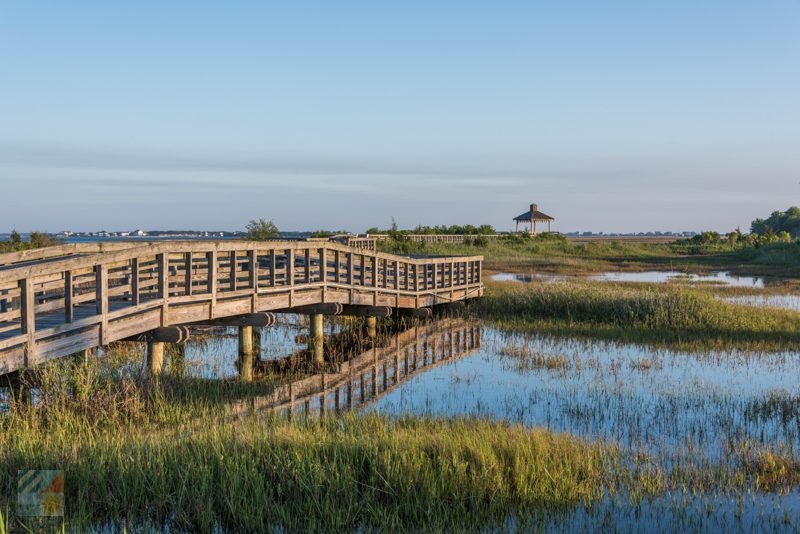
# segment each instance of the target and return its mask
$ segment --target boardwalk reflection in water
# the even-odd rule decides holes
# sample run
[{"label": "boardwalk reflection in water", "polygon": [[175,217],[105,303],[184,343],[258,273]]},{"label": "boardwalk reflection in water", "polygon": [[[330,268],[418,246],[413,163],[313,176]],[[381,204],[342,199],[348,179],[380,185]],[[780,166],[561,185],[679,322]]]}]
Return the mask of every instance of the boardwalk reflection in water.
[{"label": "boardwalk reflection in water", "polygon": [[[253,402],[256,411],[270,409],[286,414],[302,413],[309,414],[322,413],[333,410],[356,409],[377,401],[414,376],[473,354],[481,349],[481,324],[460,319],[446,319],[441,321],[412,327],[385,340],[382,346],[376,346],[334,366],[335,370],[331,372],[323,372],[278,386],[272,396],[256,398]],[[243,401],[228,406],[232,416],[242,415],[249,412],[251,405],[249,401]]]}]

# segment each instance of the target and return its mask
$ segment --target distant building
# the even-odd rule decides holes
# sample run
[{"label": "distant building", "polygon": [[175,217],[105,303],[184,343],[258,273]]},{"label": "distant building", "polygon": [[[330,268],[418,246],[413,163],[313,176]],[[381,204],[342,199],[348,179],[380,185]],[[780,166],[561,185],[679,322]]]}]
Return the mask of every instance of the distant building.
[{"label": "distant building", "polygon": [[530,204],[530,210],[513,219],[516,221],[516,231],[519,232],[519,223],[521,222],[530,224],[531,228],[531,233],[534,234],[538,233],[536,229],[536,222],[548,222],[548,232],[551,232],[551,223],[555,219],[537,210],[538,206],[535,204]]},{"label": "distant building", "polygon": [[132,235],[137,236],[142,236],[147,235],[146,233],[141,230],[135,230],[132,234]]}]

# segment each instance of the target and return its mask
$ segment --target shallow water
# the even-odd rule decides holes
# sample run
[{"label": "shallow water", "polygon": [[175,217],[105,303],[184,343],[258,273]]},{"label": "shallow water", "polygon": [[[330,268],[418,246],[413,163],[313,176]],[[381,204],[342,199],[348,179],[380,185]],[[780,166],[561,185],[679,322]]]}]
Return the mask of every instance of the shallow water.
[{"label": "shallow water", "polygon": [[[609,272],[588,276],[589,280],[629,282],[660,283],[673,282],[691,284],[708,284],[741,287],[763,288],[765,281],[771,280],[763,278],[732,275],[726,272],[713,272],[708,275],[685,274],[680,272],[654,271],[646,272]],[[577,278],[572,276],[556,275],[548,273],[506,273],[502,272],[491,275],[490,280],[503,281],[521,282],[528,283],[533,282],[552,283]]]},{"label": "shallow water", "polygon": [[800,295],[761,295],[753,296],[731,297],[724,300],[735,304],[762,307],[766,307],[795,310],[800,312]]}]

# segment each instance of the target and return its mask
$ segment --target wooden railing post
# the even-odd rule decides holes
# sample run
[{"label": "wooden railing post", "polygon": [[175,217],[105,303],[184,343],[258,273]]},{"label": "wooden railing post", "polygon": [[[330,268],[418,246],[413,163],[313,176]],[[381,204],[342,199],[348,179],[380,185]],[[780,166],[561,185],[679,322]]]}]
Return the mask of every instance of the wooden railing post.
[{"label": "wooden railing post", "polygon": [[158,297],[164,300],[161,309],[160,327],[168,326],[168,308],[169,290],[168,277],[169,273],[168,268],[168,253],[157,254],[158,274]]},{"label": "wooden railing post", "polygon": [[139,271],[139,259],[134,257],[131,261],[131,300],[132,306],[138,306],[140,302],[139,279],[140,274]]},{"label": "wooden railing post", "polygon": [[341,258],[339,250],[334,250],[334,271],[335,283],[339,284],[341,281],[340,262]]},{"label": "wooden railing post", "polygon": [[252,291],[251,312],[253,313],[257,312],[258,302],[257,304],[258,292],[258,286],[259,268],[257,260],[257,251],[254,245],[253,249],[248,251],[248,261],[249,279],[250,281],[249,286]]},{"label": "wooden railing post", "polygon": [[24,359],[24,363],[25,367],[30,367],[35,361],[35,305],[33,281],[30,277],[19,281],[19,285],[21,293],[21,317],[22,321],[21,328],[21,333],[28,336],[25,344]]},{"label": "wooden railing post", "polygon": [[311,249],[306,247],[304,255],[305,267],[305,283],[311,283],[311,253],[310,255]]},{"label": "wooden railing post", "polygon": [[217,285],[217,251],[211,251],[206,254],[208,267],[207,268],[207,285],[211,300],[209,308],[209,320],[214,319],[215,316]]},{"label": "wooden railing post", "polygon": [[96,313],[101,316],[100,341],[101,346],[108,345],[108,266],[104,264],[95,266],[96,284],[95,290],[96,298]]},{"label": "wooden railing post", "polygon": [[237,291],[237,251],[230,251],[230,291]]},{"label": "wooden railing post", "polygon": [[192,295],[192,265],[193,261],[192,252],[186,252],[185,255],[185,295]]},{"label": "wooden railing post", "polygon": [[269,287],[276,287],[275,275],[276,277],[276,254],[274,248],[270,250],[270,282]]},{"label": "wooden railing post", "polygon": [[258,283],[258,271],[257,254],[255,249],[247,251],[248,257],[248,264],[249,288],[254,290],[254,293],[257,293]]},{"label": "wooden railing post", "polygon": [[74,320],[73,293],[74,290],[73,283],[72,271],[69,270],[64,272],[65,310],[65,323],[72,323]]},{"label": "wooden railing post", "polygon": [[287,285],[292,286],[294,285],[294,250],[289,248],[286,252],[286,281]]}]

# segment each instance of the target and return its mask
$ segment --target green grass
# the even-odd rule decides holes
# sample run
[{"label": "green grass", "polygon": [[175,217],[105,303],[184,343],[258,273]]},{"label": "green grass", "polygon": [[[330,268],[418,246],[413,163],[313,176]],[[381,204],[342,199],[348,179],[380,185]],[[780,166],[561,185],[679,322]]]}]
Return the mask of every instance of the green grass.
[{"label": "green grass", "polygon": [[587,274],[608,271],[674,270],[695,273],[703,273],[713,270],[725,270],[740,274],[786,277],[800,277],[800,242],[777,242],[757,248],[747,245],[693,244],[689,242],[659,243],[616,242],[606,243],[581,243],[490,239],[485,247],[460,244],[379,241],[378,246],[381,251],[404,254],[451,255],[484,255],[484,270],[519,272],[541,271],[562,274]]},{"label": "green grass", "polygon": [[719,348],[733,345],[777,349],[793,348],[800,340],[800,314],[794,311],[734,305],[719,300],[709,291],[702,288],[687,288],[669,284],[657,285],[598,283],[577,280],[572,282],[553,284],[519,284],[487,281],[485,296],[470,306],[471,313],[496,327],[507,330],[534,331],[566,336],[581,336],[625,342],[647,343],[698,348]]}]

